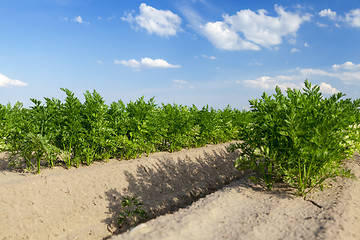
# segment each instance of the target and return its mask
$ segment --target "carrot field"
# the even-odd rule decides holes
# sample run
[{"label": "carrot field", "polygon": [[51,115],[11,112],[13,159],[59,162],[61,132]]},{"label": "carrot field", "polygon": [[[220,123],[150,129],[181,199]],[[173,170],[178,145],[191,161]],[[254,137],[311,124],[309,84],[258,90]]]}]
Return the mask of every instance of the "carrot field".
[{"label": "carrot field", "polygon": [[102,96],[94,90],[91,94],[88,90],[84,95],[86,101],[82,102],[69,89],[60,89],[67,95],[63,102],[54,98],[44,98],[43,102],[36,99],[31,99],[33,105],[28,108],[24,108],[22,103],[18,102],[13,105],[0,105],[0,130],[1,138],[0,143],[2,150],[11,152],[11,165],[26,165],[26,170],[40,172],[42,167],[46,166],[51,167],[57,164],[62,164],[69,168],[83,164],[89,165],[94,161],[112,158],[129,159],[154,152],[161,151],[173,152],[185,148],[199,147],[239,139],[243,128],[249,120],[250,112],[242,111],[228,107],[222,110],[216,110],[207,106],[199,109],[194,105],[190,107],[174,104],[156,104],[153,98],[147,101],[143,97],[133,102],[126,104],[120,100],[106,105]]},{"label": "carrot field", "polygon": [[236,140],[239,142],[231,145],[228,150],[241,149],[241,155],[236,161],[236,166],[239,170],[250,169],[256,173],[251,179],[262,184],[271,191],[274,182],[287,182],[298,190],[298,194],[304,196],[310,191],[318,187],[323,188],[324,180],[339,176],[352,177],[351,172],[344,167],[343,160],[352,156],[359,148],[360,100],[345,99],[345,94],[338,93],[328,97],[323,96],[318,85],[312,85],[307,79],[302,90],[288,88],[284,93],[277,86],[273,95],[265,93],[258,99],[249,100],[251,111],[240,111],[229,106],[221,111],[208,106],[198,109],[195,105],[189,106],[174,104],[157,104],[153,98],[147,101],[142,97],[126,104],[121,100],[107,104],[97,91],[84,93],[85,102],[81,102],[69,89],[61,89],[66,95],[64,102],[54,98],[44,98],[44,102],[31,98],[32,106],[25,108],[22,103],[0,105],[0,150],[10,152],[10,165],[23,167],[27,170],[39,173],[43,167],[52,167],[56,165],[62,165],[68,168],[82,164],[89,165],[95,161],[115,159],[129,159],[160,151],[174,152],[186,148],[193,148]]}]

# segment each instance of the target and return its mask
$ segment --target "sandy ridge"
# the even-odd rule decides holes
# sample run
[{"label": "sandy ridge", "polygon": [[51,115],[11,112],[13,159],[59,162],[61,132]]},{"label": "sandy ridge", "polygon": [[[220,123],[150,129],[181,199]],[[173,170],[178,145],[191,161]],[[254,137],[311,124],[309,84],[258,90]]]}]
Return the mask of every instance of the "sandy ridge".
[{"label": "sandy ridge", "polygon": [[[360,182],[347,179],[340,179],[322,192],[311,193],[308,197],[309,201],[294,196],[293,189],[279,184],[273,192],[269,192],[247,180],[245,175],[235,170],[233,166],[237,153],[230,154],[226,150],[227,143],[198,149],[185,150],[175,153],[157,153],[138,159],[123,161],[112,160],[108,163],[97,163],[91,166],[67,170],[60,167],[43,170],[40,175],[25,174],[12,171],[5,167],[7,159],[3,152],[0,156],[0,208],[2,215],[0,219],[0,239],[101,239],[111,237],[111,232],[117,232],[116,223],[121,197],[127,195],[139,195],[150,217],[165,214],[140,225],[134,229],[113,237],[112,239],[330,239],[360,239]],[[353,160],[346,163],[360,180],[360,155],[355,155]],[[167,213],[192,203],[192,205],[169,214]]]},{"label": "sandy ridge", "polygon": [[[294,197],[292,189],[279,186],[272,192],[268,192],[251,183],[245,179],[240,179],[196,202],[186,209],[182,209],[175,213],[162,216],[140,225],[132,230],[112,238],[112,240],[125,239],[129,240],[140,239],[200,239],[262,239],[307,239],[356,240],[360,239],[360,182],[347,179],[340,179],[322,192],[311,193],[306,201],[299,197]],[[360,178],[360,156],[355,154],[354,161],[349,161],[348,165],[356,176]]]},{"label": "sandy ridge", "polygon": [[26,174],[11,171],[6,166],[7,156],[2,152],[0,156],[0,239],[102,239],[118,231],[116,222],[120,206],[121,197],[127,195],[137,195],[144,202],[144,206],[148,212],[150,217],[168,212],[190,203],[200,197],[220,188],[227,183],[241,175],[233,166],[237,153],[228,153],[226,149],[227,143],[203,148],[186,150],[174,153],[156,153],[149,156],[127,161],[112,160],[108,163],[96,163],[87,167],[73,168],[69,170],[58,167],[51,169],[44,169],[40,175]]}]

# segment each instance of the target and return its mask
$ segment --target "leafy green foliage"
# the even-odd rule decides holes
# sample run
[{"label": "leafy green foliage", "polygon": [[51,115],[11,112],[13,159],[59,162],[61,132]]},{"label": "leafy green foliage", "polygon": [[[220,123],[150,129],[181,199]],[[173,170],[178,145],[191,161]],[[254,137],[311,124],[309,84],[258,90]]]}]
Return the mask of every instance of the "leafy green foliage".
[{"label": "leafy green foliage", "polygon": [[99,93],[86,91],[84,95],[85,99],[83,104],[69,89],[60,89],[67,95],[63,103],[57,99],[44,98],[44,102],[31,98],[33,105],[28,110],[19,101],[13,106],[0,104],[0,150],[10,152],[11,164],[23,166],[29,171],[40,172],[42,166],[51,167],[58,163],[65,164],[68,168],[82,164],[89,165],[95,161],[113,158],[128,159],[158,151],[177,151],[183,148],[198,147],[233,140],[242,140],[237,144],[233,144],[228,150],[241,149],[241,155],[236,161],[237,169],[253,169],[257,174],[252,179],[263,184],[270,190],[276,181],[288,182],[298,190],[298,194],[303,196],[316,187],[322,188],[326,179],[338,176],[352,177],[351,173],[343,166],[343,160],[351,156],[360,146],[360,116],[359,112],[360,100],[343,99],[344,94],[339,93],[327,98],[322,97],[319,86],[313,86],[306,80],[304,90],[287,89],[285,94],[277,87],[274,94],[270,96],[264,93],[260,99],[249,101],[253,111],[241,111],[228,107],[223,110],[216,110],[207,106],[199,109],[194,105],[190,107],[175,104],[157,105],[153,98],[146,102],[143,97],[126,105],[120,100],[107,105]]},{"label": "leafy green foliage", "polygon": [[122,208],[119,214],[118,223],[120,226],[125,223],[124,222],[128,221],[128,224],[134,224],[138,221],[142,219],[146,219],[146,211],[140,206],[144,205],[140,202],[139,202],[136,196],[131,197],[127,196],[122,199],[121,204]]},{"label": "leafy green foliage", "polygon": [[223,110],[215,110],[206,106],[199,110],[195,105],[189,107],[175,104],[157,105],[153,98],[146,102],[143,97],[133,102],[125,104],[120,100],[107,105],[99,93],[86,91],[84,95],[85,99],[83,104],[69,89],[64,88],[60,89],[67,95],[64,102],[54,98],[44,98],[44,102],[31,98],[33,105],[28,110],[19,102],[12,106],[0,106],[0,147],[4,150],[9,151],[15,165],[25,165],[28,170],[34,169],[39,173],[42,165],[51,167],[61,162],[68,168],[82,164],[89,165],[95,161],[104,160],[111,158],[128,159],[158,151],[176,151],[186,148],[203,146],[207,144],[225,142],[237,139],[249,120],[247,112],[234,110],[229,107]]},{"label": "leafy green foliage", "polygon": [[275,181],[284,181],[289,183],[297,189],[299,195],[305,196],[310,191],[316,187],[322,188],[325,180],[339,176],[351,177],[350,173],[343,165],[343,160],[351,156],[357,148],[353,143],[359,141],[359,133],[355,127],[359,116],[360,100],[341,99],[345,94],[339,93],[325,99],[320,92],[319,86],[313,86],[306,80],[303,92],[295,89],[286,89],[286,96],[281,92],[280,88],[276,87],[276,93],[269,97],[265,92],[260,99],[249,101],[252,109],[251,122],[244,130],[241,138],[242,142],[232,146],[230,150],[238,148],[242,150],[241,156],[236,160],[236,167],[240,169],[253,169],[259,174],[253,177],[255,181],[264,183],[267,188],[271,189]]},{"label": "leafy green foliage", "polygon": [[6,148],[5,145],[5,117],[7,113],[7,108],[1,104],[0,105],[0,151],[4,150]]}]

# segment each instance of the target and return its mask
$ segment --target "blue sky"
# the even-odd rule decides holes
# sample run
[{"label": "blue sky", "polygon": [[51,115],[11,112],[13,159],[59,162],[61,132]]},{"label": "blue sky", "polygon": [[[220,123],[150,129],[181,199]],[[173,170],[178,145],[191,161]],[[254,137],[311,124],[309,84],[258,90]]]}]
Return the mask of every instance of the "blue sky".
[{"label": "blue sky", "polygon": [[69,88],[81,99],[83,92],[95,90],[101,94],[108,104],[121,99],[126,102],[135,100],[142,96],[148,99],[154,96],[157,103],[176,103],[201,107],[207,104],[215,108],[223,108],[228,105],[240,109],[248,109],[248,99],[259,98],[264,91],[272,93],[276,85],[282,88],[301,88],[305,79],[319,85],[325,96],[341,91],[351,98],[359,98],[360,84],[360,0],[281,1],[261,0],[252,1],[244,0],[182,0],[178,1],[162,0],[153,1],[115,0],[0,0],[0,104],[20,102],[30,106],[30,98],[54,97],[63,100],[65,95],[59,88]]}]

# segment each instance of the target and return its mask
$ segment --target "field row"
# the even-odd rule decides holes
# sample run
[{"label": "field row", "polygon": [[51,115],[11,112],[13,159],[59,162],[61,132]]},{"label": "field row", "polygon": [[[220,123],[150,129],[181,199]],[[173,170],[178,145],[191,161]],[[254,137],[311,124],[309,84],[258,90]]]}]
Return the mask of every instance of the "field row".
[{"label": "field row", "polygon": [[214,144],[234,140],[239,138],[243,129],[249,120],[250,112],[240,111],[229,107],[222,110],[216,110],[207,106],[199,109],[194,105],[190,107],[186,106],[165,104],[157,105],[153,98],[146,102],[143,97],[134,102],[125,104],[120,100],[107,105],[103,99],[96,91],[92,92],[87,91],[84,95],[86,100],[82,103],[69,89],[62,89],[66,95],[64,103],[57,99],[46,98],[44,103],[32,98],[33,106],[28,109],[23,107],[19,102],[14,105],[0,106],[0,126],[1,146],[12,154],[13,164],[25,163],[28,169],[36,169],[39,173],[42,165],[54,166],[58,161],[63,161],[68,168],[82,164],[90,165],[93,161],[113,158],[128,159],[158,151],[176,151],[183,148],[198,147],[213,143]]},{"label": "field row", "polygon": [[113,158],[128,159],[158,151],[175,151],[185,148],[197,147],[236,140],[242,140],[237,144],[233,144],[228,150],[242,149],[240,156],[236,161],[236,168],[254,170],[257,174],[252,177],[256,182],[261,182],[267,189],[272,189],[273,183],[279,181],[286,182],[298,189],[299,195],[305,196],[308,192],[318,187],[322,188],[326,179],[339,176],[352,177],[351,172],[344,167],[343,160],[350,157],[359,150],[360,136],[360,100],[344,99],[344,93],[338,93],[326,98],[322,94],[318,85],[313,86],[307,79],[302,90],[288,88],[284,94],[277,86],[273,95],[263,94],[260,99],[249,100],[251,111],[241,111],[228,107],[222,110],[216,110],[207,106],[199,109],[194,105],[190,107],[174,104],[156,104],[153,98],[146,102],[143,97],[136,101],[125,104],[120,100],[107,105],[101,96],[95,90],[92,94],[87,90],[83,104],[69,89],[62,89],[66,95],[64,103],[57,99],[46,98],[44,103],[32,98],[33,106],[28,109],[17,103],[13,106],[0,106],[0,147],[11,154],[12,165],[25,165],[27,169],[40,172],[42,166],[53,166],[59,162],[69,167],[84,164],[90,165],[93,161]]}]

